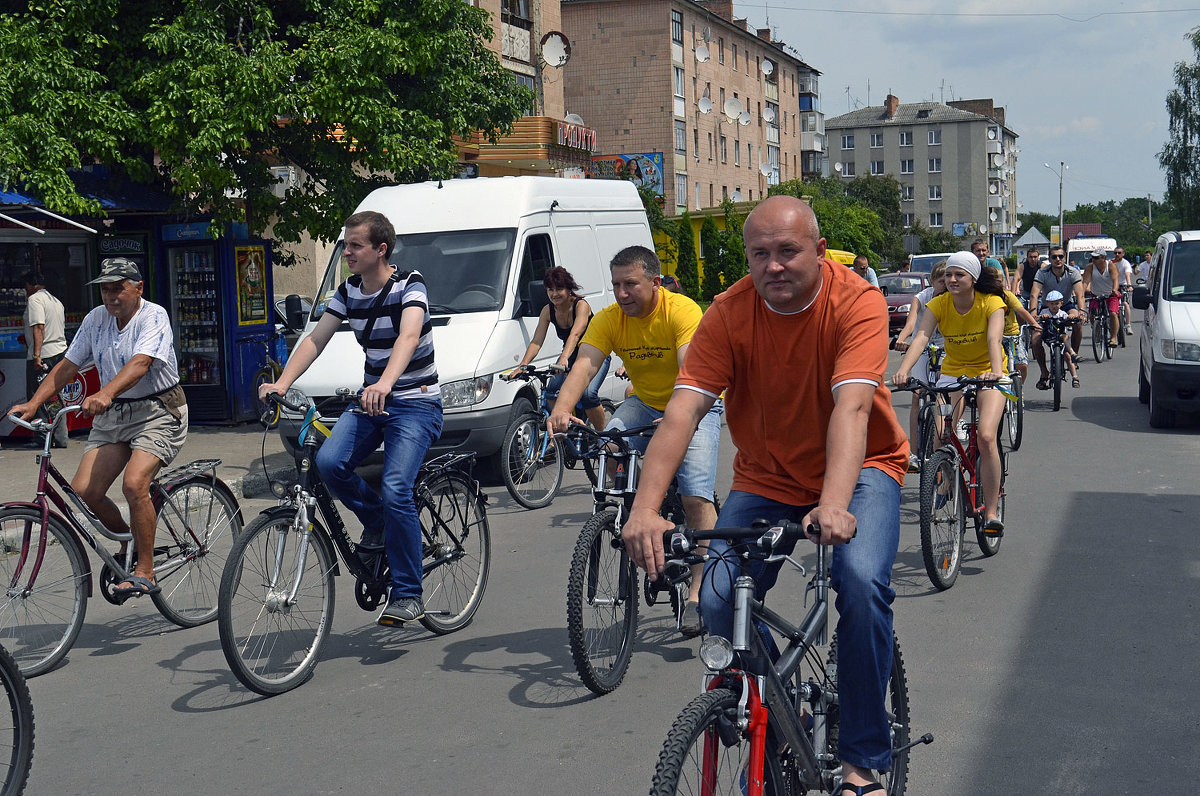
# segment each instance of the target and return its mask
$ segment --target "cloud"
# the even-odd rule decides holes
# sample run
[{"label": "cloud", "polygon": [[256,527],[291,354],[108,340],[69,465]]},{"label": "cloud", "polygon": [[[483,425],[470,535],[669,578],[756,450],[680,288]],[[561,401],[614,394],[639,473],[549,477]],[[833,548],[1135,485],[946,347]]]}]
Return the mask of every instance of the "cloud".
[{"label": "cloud", "polygon": [[1073,118],[1069,123],[1073,133],[1091,134],[1102,129],[1103,123],[1099,118],[1092,116],[1085,116],[1083,117]]}]

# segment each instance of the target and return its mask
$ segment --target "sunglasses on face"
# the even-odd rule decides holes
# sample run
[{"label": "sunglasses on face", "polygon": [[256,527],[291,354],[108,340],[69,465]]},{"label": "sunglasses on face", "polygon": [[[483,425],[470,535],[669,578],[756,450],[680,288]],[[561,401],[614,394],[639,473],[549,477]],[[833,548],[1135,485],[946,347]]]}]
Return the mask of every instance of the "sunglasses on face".
[{"label": "sunglasses on face", "polygon": [[1050,258],[1054,260],[1058,260],[1065,259],[1065,255],[1059,254],[1052,254],[1051,253]]}]

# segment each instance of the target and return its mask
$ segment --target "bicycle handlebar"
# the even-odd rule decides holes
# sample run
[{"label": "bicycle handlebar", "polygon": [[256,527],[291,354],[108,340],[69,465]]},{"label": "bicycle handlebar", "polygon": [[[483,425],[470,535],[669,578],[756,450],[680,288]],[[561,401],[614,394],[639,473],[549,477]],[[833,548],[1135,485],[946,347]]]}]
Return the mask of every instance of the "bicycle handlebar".
[{"label": "bicycle handlebar", "polygon": [[752,541],[762,553],[769,555],[785,543],[795,542],[802,538],[820,538],[821,529],[817,523],[810,523],[806,526],[801,523],[784,521],[775,523],[757,522],[749,527],[730,527],[707,530],[692,530],[681,524],[663,534],[664,551],[673,556],[681,556],[693,552],[700,543],[711,540],[721,539],[735,544]]},{"label": "bicycle handlebar", "polygon": [[73,404],[63,407],[55,413],[53,419],[48,421],[36,417],[33,421],[27,421],[14,414],[8,414],[7,417],[17,425],[35,432],[39,432],[45,429],[53,428],[59,421],[60,417],[68,413],[82,410],[82,405],[78,404]]},{"label": "bicycle handlebar", "polygon": [[502,374],[501,378],[507,381],[518,379],[526,381],[536,378],[543,380],[566,372],[566,368],[562,367],[555,363],[542,368],[537,368],[536,366],[526,365],[515,368],[506,374]]},{"label": "bicycle handlebar", "polygon": [[944,394],[948,394],[969,388],[994,388],[1012,383],[1012,378],[1004,378],[993,380],[985,380],[980,378],[960,376],[956,383],[942,387],[937,386],[911,375],[905,385],[898,386],[892,385],[888,387],[892,391],[913,391],[921,389]]}]

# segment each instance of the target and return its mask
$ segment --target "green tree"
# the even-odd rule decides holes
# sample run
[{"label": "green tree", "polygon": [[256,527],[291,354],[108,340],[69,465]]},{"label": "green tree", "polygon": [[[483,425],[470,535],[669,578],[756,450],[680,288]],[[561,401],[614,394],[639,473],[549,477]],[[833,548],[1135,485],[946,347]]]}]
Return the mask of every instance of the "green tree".
[{"label": "green tree", "polygon": [[1058,225],[1058,216],[1034,211],[1022,213],[1018,215],[1021,225],[1022,234],[1032,228],[1036,228],[1049,240],[1052,226]]},{"label": "green tree", "polygon": [[894,265],[904,262],[908,257],[903,245],[904,224],[901,203],[901,188],[897,179],[893,176],[866,175],[849,181],[845,186],[845,191],[848,196],[857,200],[879,216],[882,238],[879,244],[879,252],[883,260]]},{"label": "green tree", "polygon": [[722,235],[724,242],[723,281],[726,288],[749,273],[743,235],[744,218],[736,213],[734,203],[727,197],[722,204],[724,213],[725,225]]},{"label": "green tree", "polygon": [[949,231],[944,228],[938,229],[932,229],[924,225],[917,219],[909,230],[910,234],[917,235],[920,242],[919,254],[930,254],[952,252],[962,249],[962,243]]},{"label": "green tree", "polygon": [[685,209],[679,218],[676,237],[677,252],[675,275],[679,282],[683,293],[695,300],[700,297],[700,290],[698,268],[693,229],[689,215]]},{"label": "green tree", "polygon": [[781,183],[771,188],[770,195],[781,194],[811,198],[811,205],[818,221],[822,236],[826,239],[828,247],[866,255],[872,266],[878,269],[881,264],[881,256],[879,252],[883,246],[885,235],[878,214],[869,208],[861,201],[848,195],[839,181],[827,178],[806,182],[797,180]]},{"label": "green tree", "polygon": [[727,257],[726,242],[711,214],[705,218],[701,227],[700,236],[704,258],[704,267],[700,290],[701,299],[706,302],[711,302],[714,296],[722,291],[721,277],[725,269],[724,263]]},{"label": "green tree", "polygon": [[[52,210],[102,215],[97,201],[78,195],[67,171],[94,163],[170,191],[183,215],[209,214],[217,223],[245,220],[256,234],[270,228],[275,240],[298,241],[303,233],[330,240],[366,192],[381,185],[452,175],[457,158],[455,139],[469,139],[475,130],[495,141],[532,104],[532,93],[517,86],[485,44],[493,29],[486,13],[460,0],[334,0],[322,3],[279,3],[265,0],[44,0],[0,17],[0,87],[0,162],[0,185],[32,187]],[[274,195],[273,165],[297,166],[301,181],[281,198]]]},{"label": "green tree", "polygon": [[1196,62],[1177,62],[1174,70],[1176,86],[1167,96],[1166,103],[1169,120],[1169,138],[1158,155],[1159,161],[1166,174],[1167,194],[1178,211],[1182,226],[1189,228],[1200,227],[1200,26],[1187,34],[1196,53]]},{"label": "green tree", "polygon": [[652,190],[643,186],[638,185],[638,192],[647,215],[650,229],[655,241],[656,253],[666,271],[666,266],[676,264],[678,256],[678,224],[667,218],[663,210],[662,197]]}]

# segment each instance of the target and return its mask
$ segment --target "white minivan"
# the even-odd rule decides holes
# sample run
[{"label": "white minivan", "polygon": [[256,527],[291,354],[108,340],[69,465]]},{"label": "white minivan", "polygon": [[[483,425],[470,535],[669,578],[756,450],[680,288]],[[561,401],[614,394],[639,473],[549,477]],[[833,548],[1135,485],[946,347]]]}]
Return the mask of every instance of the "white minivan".
[{"label": "white minivan", "polygon": [[[560,264],[572,274],[594,312],[613,302],[608,263],[618,251],[632,245],[655,248],[640,196],[631,182],[522,176],[437,181],[380,188],[370,193],[356,209],[382,212],[394,223],[398,239],[389,261],[401,270],[419,270],[428,288],[435,352],[445,417],[443,432],[430,454],[462,449],[486,458],[498,452],[510,420],[538,407],[538,395],[528,383],[497,378],[520,361],[536,328],[539,313],[548,300],[541,280],[549,268]],[[347,323],[292,388],[320,402],[336,394],[337,388],[361,388],[364,356]],[[340,283],[348,276],[339,239],[305,324],[305,334],[312,330]],[[625,393],[613,374],[619,363],[614,361],[600,396],[619,401]],[[552,339],[542,349],[536,364],[551,364],[561,351]],[[289,449],[296,445],[295,423],[281,423],[281,434]]]},{"label": "white minivan", "polygon": [[1135,287],[1132,298],[1133,307],[1146,310],[1139,342],[1140,355],[1138,379],[1138,395],[1141,402],[1149,405],[1151,427],[1168,428],[1174,426],[1177,412],[1200,412],[1200,230],[1170,232],[1158,237],[1152,258],[1148,284]]}]

